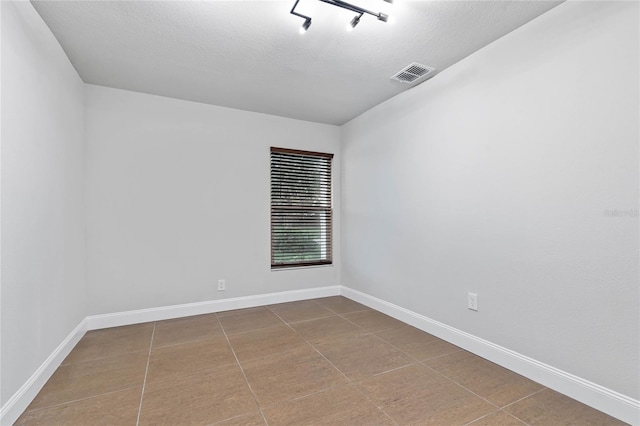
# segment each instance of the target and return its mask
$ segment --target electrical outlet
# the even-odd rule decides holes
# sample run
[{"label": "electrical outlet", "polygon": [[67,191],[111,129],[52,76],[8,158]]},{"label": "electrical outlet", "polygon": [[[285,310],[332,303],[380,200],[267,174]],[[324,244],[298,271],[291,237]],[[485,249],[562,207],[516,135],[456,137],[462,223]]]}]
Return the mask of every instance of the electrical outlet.
[{"label": "electrical outlet", "polygon": [[473,293],[468,293],[468,309],[475,311],[478,311],[478,302],[477,298],[478,298],[477,294]]},{"label": "electrical outlet", "polygon": [[220,291],[225,291],[226,287],[225,281],[224,279],[220,279],[219,281],[218,279],[218,286],[217,290]]}]

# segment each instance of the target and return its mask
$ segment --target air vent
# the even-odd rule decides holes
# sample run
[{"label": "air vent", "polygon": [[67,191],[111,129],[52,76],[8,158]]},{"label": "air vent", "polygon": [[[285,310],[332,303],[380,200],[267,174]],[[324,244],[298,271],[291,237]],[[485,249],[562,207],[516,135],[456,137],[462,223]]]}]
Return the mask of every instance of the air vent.
[{"label": "air vent", "polygon": [[434,68],[423,65],[416,63],[412,63],[391,77],[391,79],[399,81],[403,83],[409,84],[430,74],[436,70]]}]

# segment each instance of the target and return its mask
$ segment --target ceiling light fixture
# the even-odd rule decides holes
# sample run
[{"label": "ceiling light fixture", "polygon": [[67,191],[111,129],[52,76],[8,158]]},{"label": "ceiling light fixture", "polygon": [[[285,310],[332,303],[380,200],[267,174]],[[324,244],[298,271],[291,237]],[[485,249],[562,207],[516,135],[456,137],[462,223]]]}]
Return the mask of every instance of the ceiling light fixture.
[{"label": "ceiling light fixture", "polygon": [[292,14],[305,19],[305,20],[301,27],[299,31],[301,33],[299,34],[303,34],[307,31],[311,24],[311,18],[305,15],[303,15],[295,11],[295,9],[298,4],[299,0],[296,0],[294,5],[290,12]]},{"label": "ceiling light fixture", "polygon": [[[354,12],[358,14],[351,21],[346,30],[352,30],[360,22],[360,18],[365,14],[368,14],[374,16],[379,20],[383,22],[387,22],[389,17],[388,15],[380,12],[379,13],[373,12],[355,5],[351,4],[341,0],[317,0],[337,7],[339,7]],[[295,0],[295,1],[290,13],[294,15],[306,19],[300,30],[301,33],[306,32],[311,24],[311,18],[295,11],[296,8],[300,0]],[[383,0],[388,3],[393,3],[394,0]]]},{"label": "ceiling light fixture", "polygon": [[351,21],[349,25],[347,26],[347,30],[350,31],[354,29],[359,22],[362,15],[361,13],[360,15],[356,15]]},{"label": "ceiling light fixture", "polygon": [[308,30],[311,24],[311,18],[306,18],[300,29],[300,33],[303,34]]}]

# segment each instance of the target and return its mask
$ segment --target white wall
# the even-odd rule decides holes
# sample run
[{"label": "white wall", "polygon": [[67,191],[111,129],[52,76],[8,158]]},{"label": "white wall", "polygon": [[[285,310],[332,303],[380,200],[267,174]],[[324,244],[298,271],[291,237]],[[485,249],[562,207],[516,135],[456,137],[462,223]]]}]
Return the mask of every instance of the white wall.
[{"label": "white wall", "polygon": [[1,280],[1,402],[2,406],[18,390],[86,315],[83,185],[83,83],[53,36],[29,2],[2,2],[1,41],[2,68],[1,187],[2,267]]},{"label": "white wall", "polygon": [[[637,2],[567,2],[469,57],[425,83],[382,104],[343,126],[342,219],[343,263],[342,284],[373,295],[636,399],[640,396],[638,243],[639,39]],[[479,312],[472,312],[466,308],[466,292],[479,293]],[[608,217],[607,211],[617,209],[632,216]]]},{"label": "white wall", "polygon": [[[86,89],[88,271],[89,314],[99,314],[225,298],[334,285],[338,285],[340,268],[339,213],[336,214],[334,266],[274,271],[270,270],[270,146],[276,146],[334,153],[334,179],[335,212],[340,209],[340,181],[339,128],[267,115],[89,85]],[[216,292],[217,279],[226,279],[226,292]]]}]

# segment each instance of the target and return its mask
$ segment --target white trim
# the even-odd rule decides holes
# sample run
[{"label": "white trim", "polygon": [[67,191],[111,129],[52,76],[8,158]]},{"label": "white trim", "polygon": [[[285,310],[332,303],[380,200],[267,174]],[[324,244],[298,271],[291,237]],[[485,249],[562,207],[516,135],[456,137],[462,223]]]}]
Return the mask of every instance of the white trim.
[{"label": "white trim", "polygon": [[25,410],[67,356],[84,335],[87,330],[87,320],[83,319],[20,388],[4,405],[0,410],[0,425],[10,425],[14,423]]},{"label": "white trim", "polygon": [[391,303],[342,285],[341,294],[344,296],[436,336],[550,388],[630,424],[640,425],[640,401],[624,395],[561,370],[503,347]]},{"label": "white trim", "polygon": [[88,330],[92,330],[176,318],[239,309],[296,301],[340,295],[340,286],[328,286],[315,288],[289,291],[225,299],[153,308],[90,316],[86,317]]}]

